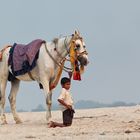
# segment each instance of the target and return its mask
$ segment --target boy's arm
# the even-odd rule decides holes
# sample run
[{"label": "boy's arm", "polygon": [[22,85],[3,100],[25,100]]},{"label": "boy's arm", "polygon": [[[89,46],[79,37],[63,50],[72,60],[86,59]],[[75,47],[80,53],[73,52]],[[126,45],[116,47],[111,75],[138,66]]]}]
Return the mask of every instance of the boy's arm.
[{"label": "boy's arm", "polygon": [[72,106],[65,103],[63,100],[59,99],[58,98],[58,102],[65,106],[66,108],[71,109],[72,109]]}]

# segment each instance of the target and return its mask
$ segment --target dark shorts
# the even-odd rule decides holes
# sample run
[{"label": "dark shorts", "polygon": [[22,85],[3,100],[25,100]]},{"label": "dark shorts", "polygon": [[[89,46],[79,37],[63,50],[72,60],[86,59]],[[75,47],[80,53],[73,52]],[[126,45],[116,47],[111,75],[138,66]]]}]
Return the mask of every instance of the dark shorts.
[{"label": "dark shorts", "polygon": [[70,109],[66,109],[68,110],[63,111],[63,124],[66,125],[71,125],[72,123],[73,118],[75,111]]}]

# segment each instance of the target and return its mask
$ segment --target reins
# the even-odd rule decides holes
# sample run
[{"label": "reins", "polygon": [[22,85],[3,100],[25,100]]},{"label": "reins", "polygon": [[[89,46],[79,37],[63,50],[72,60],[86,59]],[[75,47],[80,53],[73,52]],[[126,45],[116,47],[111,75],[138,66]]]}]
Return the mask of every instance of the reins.
[{"label": "reins", "polygon": [[[45,44],[45,49],[48,54],[55,63],[66,72],[69,72],[67,73],[72,72],[72,69],[67,67],[63,65],[63,68],[62,66],[63,62],[64,62],[69,59],[66,59],[66,57],[62,58],[62,56],[61,57],[62,59],[61,62],[58,63],[51,54],[47,48],[46,42]],[[57,53],[58,53],[58,52],[57,51]]]}]

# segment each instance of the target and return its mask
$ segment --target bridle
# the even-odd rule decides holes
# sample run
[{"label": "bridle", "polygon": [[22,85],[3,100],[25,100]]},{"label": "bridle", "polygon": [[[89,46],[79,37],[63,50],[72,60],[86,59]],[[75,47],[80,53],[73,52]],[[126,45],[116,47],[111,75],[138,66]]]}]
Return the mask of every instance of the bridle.
[{"label": "bridle", "polygon": [[[74,43],[74,45],[77,45],[74,43],[77,39],[80,39],[82,41],[82,38],[79,36],[72,35],[72,37],[69,44],[67,44],[67,36],[65,37],[65,39],[64,39],[64,45],[68,55],[66,56],[66,57],[62,57],[61,54],[59,52],[56,45],[57,43],[55,43],[55,49],[54,49],[59,57],[61,58],[61,61],[60,62],[57,62],[57,60],[55,60],[55,58],[51,54],[48,49],[46,43],[45,43],[45,49],[48,54],[50,57],[55,62],[56,65],[58,65],[61,69],[63,69],[65,72],[68,72],[68,73],[73,72],[73,68],[70,68],[63,65],[65,61],[70,61],[70,57],[73,57],[73,56],[70,56],[70,49],[72,46],[70,44],[72,43]],[[76,58],[75,59],[78,59],[78,57],[83,56],[85,54],[87,55],[88,54],[87,51],[80,52],[80,53],[75,50],[75,54],[77,55],[75,56]],[[70,48],[68,49],[68,46],[70,45]],[[67,56],[69,56],[69,58],[67,58]]]}]

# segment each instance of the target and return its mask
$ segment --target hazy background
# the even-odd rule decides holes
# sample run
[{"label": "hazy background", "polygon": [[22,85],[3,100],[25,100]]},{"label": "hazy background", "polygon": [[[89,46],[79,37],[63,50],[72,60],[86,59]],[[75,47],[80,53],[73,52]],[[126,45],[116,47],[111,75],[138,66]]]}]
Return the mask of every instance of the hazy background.
[{"label": "hazy background", "polygon": [[[13,44],[14,42],[26,44],[33,40],[38,38],[50,41],[55,37],[59,37],[61,35],[69,35],[73,33],[75,29],[79,29],[86,43],[86,47],[89,53],[89,60],[90,62],[82,78],[82,82],[73,81],[71,91],[75,101],[82,100],[91,100],[106,103],[117,101],[133,102],[138,103],[140,102],[140,7],[140,0],[66,0],[4,0],[0,0],[0,48],[7,44]],[[22,108],[28,110],[35,107],[39,104],[45,105],[45,101],[43,91],[40,90],[38,84],[35,82],[21,82],[19,93],[17,97],[17,108]],[[59,84],[53,93],[53,102],[57,102],[57,98],[60,92],[60,86]],[[7,96],[9,95],[10,83],[8,85],[6,92]],[[9,105],[8,101],[7,99],[6,106]],[[68,76],[64,71],[63,75]]]}]

